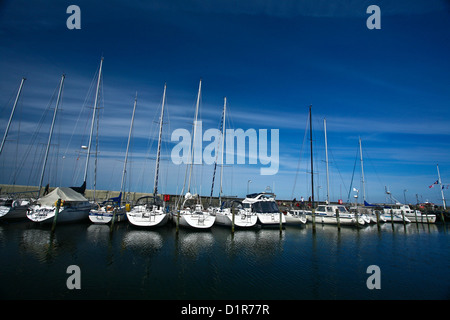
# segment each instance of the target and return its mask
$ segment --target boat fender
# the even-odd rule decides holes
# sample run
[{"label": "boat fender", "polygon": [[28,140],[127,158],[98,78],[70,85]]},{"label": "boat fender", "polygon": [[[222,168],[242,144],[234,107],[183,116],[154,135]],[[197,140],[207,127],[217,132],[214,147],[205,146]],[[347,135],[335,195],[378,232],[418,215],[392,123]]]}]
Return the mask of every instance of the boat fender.
[{"label": "boat fender", "polygon": [[[61,200],[61,204],[60,205],[61,207],[65,205],[65,201],[63,200]],[[57,205],[58,200],[56,200],[54,204],[55,208]]]},{"label": "boat fender", "polygon": [[130,212],[131,210],[130,205],[128,202],[125,206],[127,212]]}]

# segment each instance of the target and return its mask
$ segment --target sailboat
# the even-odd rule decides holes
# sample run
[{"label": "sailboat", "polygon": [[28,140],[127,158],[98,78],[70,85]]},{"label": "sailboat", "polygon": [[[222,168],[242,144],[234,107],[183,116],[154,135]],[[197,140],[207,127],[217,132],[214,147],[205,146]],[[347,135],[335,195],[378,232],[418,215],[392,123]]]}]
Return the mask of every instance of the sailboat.
[{"label": "sailboat", "polygon": [[101,224],[107,224],[113,221],[118,222],[127,220],[126,209],[130,207],[126,205],[122,205],[122,195],[124,186],[124,182],[126,171],[127,164],[128,154],[133,126],[137,101],[137,95],[136,95],[132,114],[130,127],[125,157],[120,190],[119,196],[111,198],[105,201],[101,204],[96,204],[96,206],[90,210],[89,217],[90,221],[94,223]]},{"label": "sailboat", "polygon": [[386,222],[397,222],[404,223],[402,222],[408,223],[412,221],[403,213],[403,215],[399,205],[389,205],[384,207],[382,215]]},{"label": "sailboat", "polygon": [[[195,113],[193,127],[193,136],[191,142],[191,157],[189,166],[186,167],[186,170],[189,168],[189,177],[187,191],[183,198],[183,201],[179,210],[178,207],[178,202],[175,207],[175,211],[172,214],[172,218],[175,223],[180,226],[185,227],[199,229],[208,229],[212,227],[217,217],[207,210],[204,209],[199,195],[190,193],[190,188],[194,157],[194,147],[196,139],[198,111],[201,93],[201,85],[202,81],[200,80]],[[184,193],[185,184],[183,187],[182,194]],[[186,180],[188,174],[186,172],[185,179]]]},{"label": "sailboat", "polygon": [[[219,202],[219,207],[209,207],[208,209],[211,214],[215,216],[215,224],[221,226],[233,226],[240,228],[247,228],[255,226],[258,220],[256,215],[254,212],[248,211],[243,209],[240,203],[233,214],[233,204],[237,202],[226,202],[222,203],[222,183],[223,173],[225,133],[226,113],[227,100],[225,96],[224,100],[224,104],[222,116],[221,131],[222,131],[221,146],[221,164],[220,179]],[[211,194],[210,199],[212,198],[213,192],[215,171],[214,169],[213,180],[211,190]]]},{"label": "sailboat", "polygon": [[302,225],[307,223],[307,218],[304,210],[291,208],[291,209],[286,212],[285,216],[286,224],[289,225]]},{"label": "sailboat", "polygon": [[[27,209],[29,205],[33,200],[29,198],[17,197],[14,195],[5,195],[0,198],[0,220],[15,220],[26,219],[26,215]],[[24,83],[26,79],[22,78],[15,100],[5,132],[0,147],[0,155],[3,149],[15,111],[17,104],[19,100]]]},{"label": "sailboat", "polygon": [[[216,215],[215,225],[231,227],[233,225],[238,228],[249,228],[253,227],[257,225],[258,219],[256,212],[252,212],[251,210],[244,208],[244,203],[234,200],[236,201],[226,202],[222,203],[219,208],[214,208],[212,214]],[[234,210],[233,214],[233,209],[234,203],[239,203]],[[232,217],[234,213],[234,218]]]},{"label": "sailboat", "polygon": [[164,88],[159,128],[159,133],[156,164],[155,171],[155,175],[153,195],[151,196],[145,196],[138,199],[135,205],[131,210],[126,212],[128,220],[132,225],[140,227],[158,227],[166,224],[169,219],[169,213],[164,209],[164,204],[158,195],[158,182],[159,172],[160,154],[163,124],[164,110],[166,95],[166,85],[165,83]]},{"label": "sailboat", "polygon": [[[435,214],[429,213],[423,213],[419,210],[412,209],[409,205],[400,203],[397,199],[395,199],[390,191],[385,186],[385,193],[389,196],[390,200],[394,204],[382,205],[378,207],[382,207],[380,217],[381,218],[388,222],[393,222],[408,223],[412,222],[423,223],[435,223],[437,218]],[[437,165],[438,179],[435,184],[440,184],[440,187],[443,201],[444,209],[445,207],[445,201],[442,184],[440,178],[439,168]],[[372,204],[365,202],[365,206],[377,206]]]},{"label": "sailboat", "polygon": [[[327,205],[320,205],[314,210],[314,193],[313,178],[311,176],[312,190],[312,207],[313,209],[311,213],[307,211],[306,213],[308,221],[312,221],[313,223],[334,224],[357,225],[364,225],[365,223],[363,218],[353,213],[348,212],[344,205],[335,205],[330,203],[329,198],[329,190],[327,193]],[[311,109],[311,105],[309,110],[310,124],[310,133],[311,155],[311,175],[313,176],[313,163],[312,156],[313,158],[312,145],[312,132]],[[326,149],[327,150],[326,133],[326,121],[324,118],[325,137],[325,141]],[[328,158],[327,160],[327,187],[328,185]],[[326,151],[326,158],[327,156],[327,151]]]},{"label": "sailboat", "polygon": [[[345,206],[341,205],[331,204],[325,205],[320,205],[316,208],[315,215],[315,220],[317,223],[330,224],[338,224],[338,220],[341,225],[365,225],[365,220],[360,216],[355,214],[348,211]],[[339,219],[338,217],[336,211],[339,215]]]},{"label": "sailboat", "polygon": [[92,205],[83,195],[68,187],[57,187],[50,193],[38,199],[36,204],[31,205],[28,210],[27,217],[33,222],[45,224],[53,223],[56,212],[58,199],[61,199],[61,204],[57,218],[58,223],[80,221],[86,220]]},{"label": "sailboat", "polygon": [[381,214],[381,215],[386,221],[387,222],[393,222],[410,223],[411,221],[406,216],[404,211],[401,210],[402,206],[400,202],[396,199],[395,199],[390,191],[385,187],[385,193],[389,196],[390,200],[394,204],[385,205],[383,206],[383,210]]},{"label": "sailboat", "polygon": [[87,173],[91,149],[93,131],[97,112],[100,89],[100,85],[102,74],[103,56],[100,63],[92,117],[91,124],[89,141],[85,166],[84,181],[80,187],[72,187],[68,188],[64,187],[57,188],[45,196],[40,198],[32,205],[28,209],[27,216],[31,221],[44,224],[53,222],[55,215],[57,212],[57,203],[59,198],[62,202],[57,217],[57,222],[66,222],[83,221],[88,219],[89,213],[93,205],[83,196],[86,188]]},{"label": "sailboat", "polygon": [[359,148],[361,168],[361,179],[363,195],[363,205],[364,206],[360,207],[356,204],[353,208],[352,206],[351,211],[357,212],[364,220],[368,224],[375,223],[386,222],[386,218],[381,212],[380,208],[376,208],[376,206],[370,205],[366,200],[365,184],[364,171],[364,167],[361,138],[359,138]]},{"label": "sailboat", "polygon": [[[286,214],[286,220],[288,224],[303,224],[310,220],[312,221],[312,212],[301,209],[290,209]],[[327,172],[326,177],[327,175],[327,199],[326,203],[330,205],[330,189],[329,185],[328,164],[328,151],[327,130],[326,119],[323,119],[323,123],[325,136],[325,160]],[[310,120],[311,118],[311,106],[310,108]],[[312,144],[311,146],[311,158],[312,156]],[[314,213],[321,215],[320,211],[319,213]],[[312,169],[311,170],[311,174],[313,174]],[[311,164],[312,166],[312,161]],[[309,220],[308,218],[309,215]]]},{"label": "sailboat", "polygon": [[[295,209],[291,208],[286,214],[286,220],[288,224],[303,224],[310,220],[312,221],[312,213],[311,211],[307,211],[303,209]],[[327,139],[326,126],[326,119],[324,119],[324,128],[325,144],[326,166],[327,188],[327,198],[326,203],[328,204],[330,203],[329,196],[330,192],[329,191],[329,182],[328,159]],[[307,216],[307,214],[309,216],[309,220]],[[311,158],[312,156],[312,151],[311,153]],[[321,213],[317,214],[321,215]],[[312,145],[311,148],[312,150]]]},{"label": "sailboat", "polygon": [[422,213],[418,210],[411,209],[409,205],[398,203],[392,205],[386,206],[385,211],[385,216],[389,216],[390,220],[390,212],[392,209],[394,220],[394,222],[403,222],[403,218],[402,214],[403,214],[406,222],[434,223],[436,222],[436,215],[428,213]]},{"label": "sailboat", "polygon": [[101,203],[95,203],[91,209],[89,213],[89,220],[96,224],[107,224],[113,222],[120,222],[125,221],[127,217],[125,212],[126,208],[126,205],[122,205],[122,192],[120,192],[119,196],[110,198],[106,200]]}]

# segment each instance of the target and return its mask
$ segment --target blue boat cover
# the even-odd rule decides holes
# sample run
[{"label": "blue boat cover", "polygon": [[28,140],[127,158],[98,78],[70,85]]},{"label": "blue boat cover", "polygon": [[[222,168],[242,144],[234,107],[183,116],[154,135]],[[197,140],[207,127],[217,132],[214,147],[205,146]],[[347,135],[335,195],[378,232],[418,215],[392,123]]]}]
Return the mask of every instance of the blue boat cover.
[{"label": "blue boat cover", "polygon": [[119,196],[110,198],[108,200],[104,201],[104,203],[109,202],[117,203],[118,207],[119,205],[120,207],[121,201],[122,192],[120,192]]}]

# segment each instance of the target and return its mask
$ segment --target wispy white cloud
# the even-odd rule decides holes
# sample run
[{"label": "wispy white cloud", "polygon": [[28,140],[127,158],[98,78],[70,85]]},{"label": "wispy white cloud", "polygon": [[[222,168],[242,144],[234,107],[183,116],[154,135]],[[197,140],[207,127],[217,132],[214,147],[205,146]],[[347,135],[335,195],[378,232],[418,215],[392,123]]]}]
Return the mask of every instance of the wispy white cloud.
[{"label": "wispy white cloud", "polygon": [[351,116],[347,117],[335,116],[331,116],[326,118],[329,119],[327,128],[331,131],[362,133],[393,133],[402,134],[425,135],[450,135],[450,127],[448,126],[448,122],[443,119],[434,121],[420,121],[424,119],[419,119],[407,116],[403,118],[387,119],[385,118],[373,119],[365,117],[355,117]]},{"label": "wispy white cloud", "polygon": [[[422,117],[418,117],[415,115],[407,115],[397,118],[388,118],[384,117],[376,118],[364,116],[344,115],[334,115],[318,114],[314,116],[315,120],[327,118],[327,130],[331,132],[353,133],[367,134],[374,133],[378,134],[389,133],[407,134],[430,135],[450,135],[450,128],[446,119],[428,119],[424,122]],[[274,106],[271,110],[277,110],[275,119],[273,113],[267,111],[253,110],[249,108],[243,108],[237,111],[233,111],[233,119],[240,124],[249,126],[257,124],[260,127],[298,130],[300,137],[308,124],[308,113],[290,112],[279,110]],[[320,129],[324,128],[320,125]]]}]

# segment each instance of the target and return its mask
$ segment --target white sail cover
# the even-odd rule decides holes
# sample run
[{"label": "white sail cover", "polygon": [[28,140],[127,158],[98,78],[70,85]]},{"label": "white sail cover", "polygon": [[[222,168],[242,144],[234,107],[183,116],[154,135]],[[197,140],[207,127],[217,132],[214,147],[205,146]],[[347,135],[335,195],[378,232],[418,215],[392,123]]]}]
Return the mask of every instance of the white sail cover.
[{"label": "white sail cover", "polygon": [[45,196],[42,197],[38,199],[38,203],[49,206],[53,205],[58,199],[60,199],[64,201],[69,201],[73,202],[77,201],[79,202],[88,201],[84,196],[70,188],[66,187],[58,187]]}]

